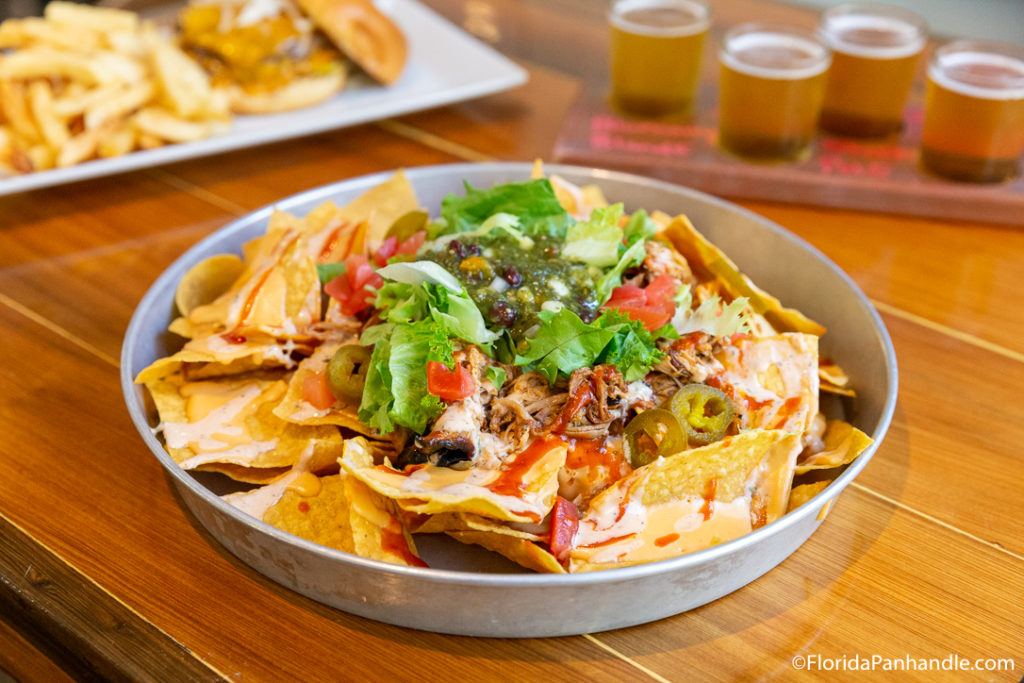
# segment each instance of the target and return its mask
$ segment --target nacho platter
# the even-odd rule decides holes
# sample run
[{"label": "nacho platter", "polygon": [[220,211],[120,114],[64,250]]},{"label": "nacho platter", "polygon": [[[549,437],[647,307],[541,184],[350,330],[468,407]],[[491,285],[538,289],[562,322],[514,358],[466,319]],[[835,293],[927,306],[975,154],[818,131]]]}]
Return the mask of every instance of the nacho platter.
[{"label": "nacho platter", "polygon": [[[713,243],[730,255],[756,283],[830,328],[822,343],[822,355],[837,359],[856,382],[856,412],[845,417],[873,442],[825,490],[802,491],[808,502],[756,530],[710,548],[661,561],[567,575],[535,575],[471,546],[417,539],[417,547],[430,568],[400,566],[336,551],[289,534],[242,513],[214,494],[202,475],[184,473],[153,433],[155,419],[145,411],[143,392],[133,382],[140,371],[177,350],[165,334],[178,284],[191,267],[212,255],[238,252],[242,243],[263,234],[275,208],[302,217],[329,199],[342,205],[392,177],[389,173],[344,182],[299,195],[237,221],[191,249],[160,278],[141,303],[125,338],[122,376],[126,398],[140,433],[163,465],[187,506],[221,543],[247,563],[273,579],[308,596],[347,611],[401,625],[451,633],[492,636],[541,636],[600,631],[644,622],[684,611],[736,590],[773,567],[799,547],[820,523],[819,515],[866,463],[888,427],[895,399],[896,369],[890,341],[877,315],[849,279],[813,249],[775,225],[727,203],[677,187],[632,176],[579,168],[552,166],[546,170],[579,185],[597,184],[607,196],[626,203],[627,211],[645,207],[687,215]],[[524,163],[430,167],[405,172],[423,206],[438,206],[446,195],[461,190],[464,180],[478,188],[529,178],[532,167]],[[486,525],[467,526],[455,537],[470,542],[487,534]],[[570,607],[551,615],[544,605],[552,599]]]}]

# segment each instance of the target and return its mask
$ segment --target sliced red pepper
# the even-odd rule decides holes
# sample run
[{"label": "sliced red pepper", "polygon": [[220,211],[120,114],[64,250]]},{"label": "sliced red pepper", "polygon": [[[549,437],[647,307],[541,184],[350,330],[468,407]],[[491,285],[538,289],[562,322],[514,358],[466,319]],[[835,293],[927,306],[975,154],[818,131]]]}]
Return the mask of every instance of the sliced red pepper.
[{"label": "sliced red pepper", "polygon": [[442,363],[438,361],[427,361],[427,388],[428,392],[446,401],[453,401],[465,398],[473,394],[476,388],[474,380],[468,369],[458,364],[451,371]]},{"label": "sliced red pepper", "polygon": [[551,552],[559,562],[564,562],[572,548],[574,539],[579,527],[579,511],[574,503],[557,495],[550,516],[550,529],[549,546]]},{"label": "sliced red pepper", "polygon": [[333,406],[336,400],[335,396],[331,391],[327,380],[326,373],[322,372],[310,374],[304,379],[302,387],[302,399],[319,410],[326,410]]}]

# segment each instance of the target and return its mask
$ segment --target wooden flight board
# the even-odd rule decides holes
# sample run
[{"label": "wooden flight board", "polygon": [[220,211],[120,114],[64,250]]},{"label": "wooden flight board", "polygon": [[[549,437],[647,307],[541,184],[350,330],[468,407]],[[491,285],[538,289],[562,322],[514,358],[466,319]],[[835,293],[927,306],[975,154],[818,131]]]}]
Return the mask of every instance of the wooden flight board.
[{"label": "wooden flight board", "polygon": [[808,158],[796,162],[758,163],[741,160],[717,147],[717,93],[707,87],[698,100],[704,104],[690,120],[641,120],[621,114],[608,102],[606,91],[585,90],[570,109],[556,143],[554,161],[628,171],[654,177],[727,198],[775,201],[891,213],[954,220],[966,220],[1024,227],[1024,176],[998,184],[979,184],[944,180],[921,169],[917,158],[923,112],[920,96],[912,96],[905,113],[903,131],[884,140],[868,141],[819,133]]}]

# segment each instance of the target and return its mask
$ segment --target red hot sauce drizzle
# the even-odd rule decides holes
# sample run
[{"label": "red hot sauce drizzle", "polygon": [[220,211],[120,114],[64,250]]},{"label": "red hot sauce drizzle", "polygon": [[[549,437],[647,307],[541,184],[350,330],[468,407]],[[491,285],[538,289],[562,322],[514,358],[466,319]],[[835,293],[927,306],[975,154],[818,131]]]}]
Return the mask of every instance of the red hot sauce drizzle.
[{"label": "red hot sauce drizzle", "polygon": [[704,498],[704,503],[699,511],[702,515],[704,520],[707,521],[714,515],[714,504],[717,487],[717,478],[712,478],[707,482]]},{"label": "red hot sauce drizzle", "polygon": [[381,547],[384,552],[401,557],[408,565],[420,567],[427,567],[428,565],[421,559],[413,554],[410,549],[406,538],[402,531],[400,524],[392,518],[387,527],[381,529]]}]

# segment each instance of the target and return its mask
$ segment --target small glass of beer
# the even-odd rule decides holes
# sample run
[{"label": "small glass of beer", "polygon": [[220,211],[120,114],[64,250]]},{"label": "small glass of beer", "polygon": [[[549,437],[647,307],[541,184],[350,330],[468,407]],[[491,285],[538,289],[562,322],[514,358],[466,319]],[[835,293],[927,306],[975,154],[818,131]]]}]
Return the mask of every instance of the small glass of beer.
[{"label": "small glass of beer", "polygon": [[959,40],[936,49],[929,64],[920,157],[925,168],[939,175],[957,180],[980,182],[998,182],[1012,177],[1019,172],[1020,157],[1024,151],[1024,47],[984,40]]},{"label": "small glass of beer", "polygon": [[707,0],[616,0],[608,16],[611,30],[610,51],[611,93],[613,104],[625,113],[643,117],[656,117],[666,115],[687,115],[692,113],[700,77],[700,66],[710,22],[710,10]]},{"label": "small glass of beer", "polygon": [[882,137],[901,130],[905,103],[913,81],[918,57],[927,41],[928,30],[925,20],[918,15],[902,8],[869,3],[837,5],[823,13],[818,32],[832,51],[832,63],[828,74],[820,121],[821,128],[830,132],[856,137]]},{"label": "small glass of beer", "polygon": [[719,144],[726,151],[750,160],[798,160],[808,156],[816,128],[823,96],[826,75],[830,62],[830,51],[812,32],[794,27],[754,23],[736,26],[725,34],[719,54],[721,67],[719,129]]}]

